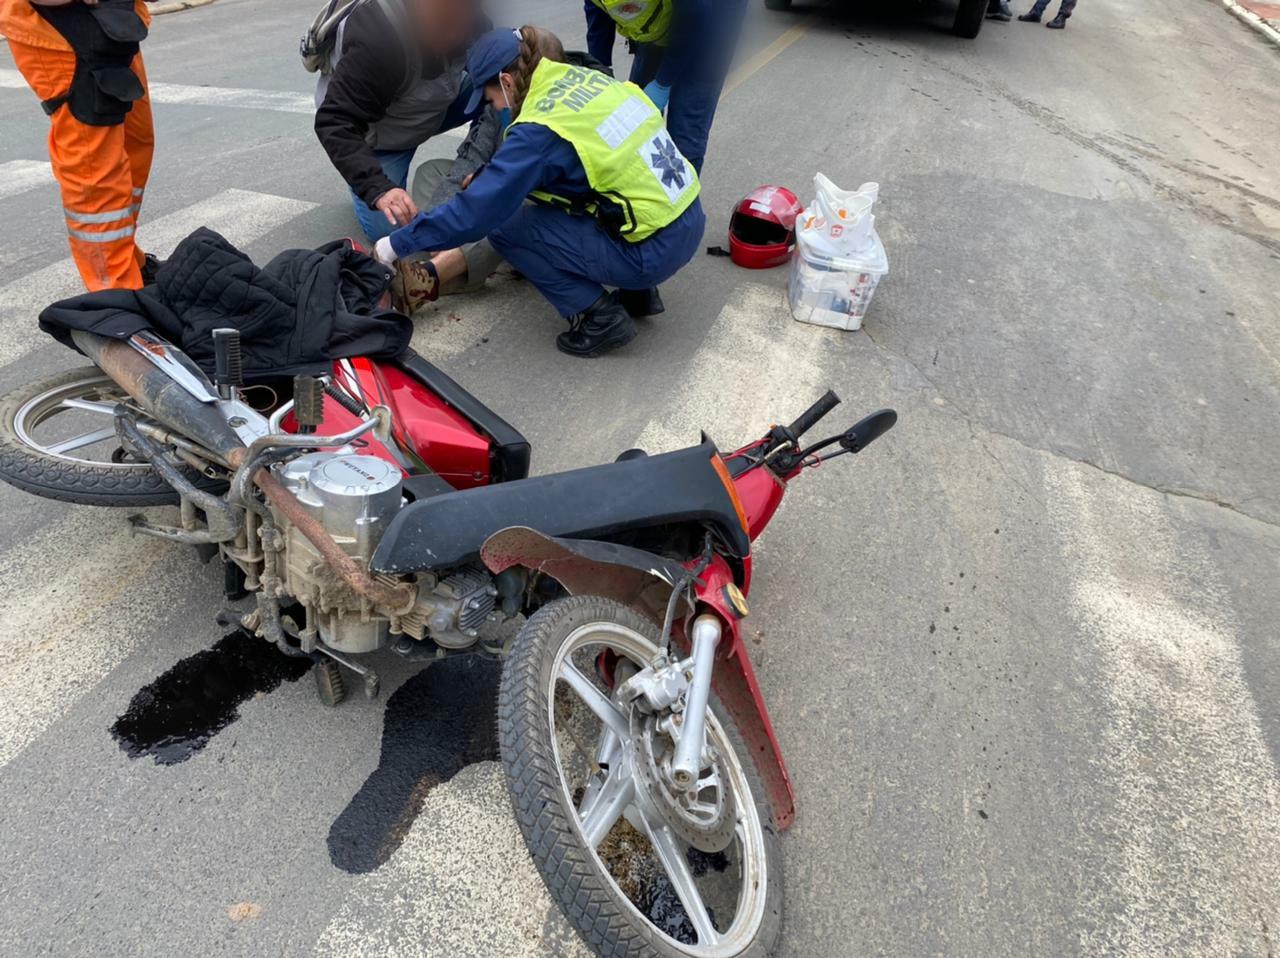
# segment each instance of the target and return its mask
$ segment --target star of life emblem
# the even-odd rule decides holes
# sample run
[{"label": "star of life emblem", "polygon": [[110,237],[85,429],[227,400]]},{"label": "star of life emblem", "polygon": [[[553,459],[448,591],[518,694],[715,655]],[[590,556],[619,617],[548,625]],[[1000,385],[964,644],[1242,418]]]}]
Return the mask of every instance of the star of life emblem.
[{"label": "star of life emblem", "polygon": [[688,163],[664,129],[640,147],[640,154],[670,199],[674,202],[691,184],[694,177]]}]

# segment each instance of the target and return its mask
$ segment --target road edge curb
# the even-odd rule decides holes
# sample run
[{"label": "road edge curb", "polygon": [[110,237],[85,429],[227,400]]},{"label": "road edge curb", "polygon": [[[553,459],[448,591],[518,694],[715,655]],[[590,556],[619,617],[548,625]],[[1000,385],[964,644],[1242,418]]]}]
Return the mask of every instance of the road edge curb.
[{"label": "road edge curb", "polygon": [[[1280,30],[1278,30],[1257,14],[1243,6],[1234,0],[1219,0],[1220,4],[1237,18],[1252,28],[1276,46],[1280,48]],[[195,0],[195,2],[211,2],[211,0]]]},{"label": "road edge curb", "polygon": [[157,4],[150,7],[150,12],[153,16],[174,13],[207,5],[215,1],[213,0],[178,0],[178,2],[173,2]]}]

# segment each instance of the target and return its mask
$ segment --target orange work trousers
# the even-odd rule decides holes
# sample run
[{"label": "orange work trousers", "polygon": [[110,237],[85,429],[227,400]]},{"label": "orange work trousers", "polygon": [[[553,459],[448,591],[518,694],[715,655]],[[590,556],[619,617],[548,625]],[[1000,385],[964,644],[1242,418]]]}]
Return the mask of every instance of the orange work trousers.
[{"label": "orange work trousers", "polygon": [[[123,123],[111,126],[86,125],[75,118],[65,103],[52,115],[48,149],[53,172],[59,184],[71,252],[85,286],[91,291],[114,288],[139,289],[143,285],[140,269],[144,260],[134,236],[155,145],[149,97],[145,96],[134,102]],[[37,97],[45,101],[67,93],[77,62],[73,52],[31,46],[9,39],[14,62]],[[146,75],[140,53],[130,65],[146,91]]]}]

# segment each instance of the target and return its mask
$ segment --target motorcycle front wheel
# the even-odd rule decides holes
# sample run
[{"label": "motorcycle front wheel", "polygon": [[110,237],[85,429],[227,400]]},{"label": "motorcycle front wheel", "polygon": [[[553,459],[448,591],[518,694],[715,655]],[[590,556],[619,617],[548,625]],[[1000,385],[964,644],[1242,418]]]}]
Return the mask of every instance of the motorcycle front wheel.
[{"label": "motorcycle front wheel", "polygon": [[[0,400],[0,478],[23,490],[42,497],[84,505],[136,507],[177,503],[179,496],[147,462],[138,462],[124,453],[114,430],[114,410],[117,404],[132,402],[121,387],[95,366],[67,371],[22,386]],[[219,484],[185,468],[188,478],[202,488],[216,488]]]},{"label": "motorcycle front wheel", "polygon": [[599,955],[674,958],[763,958],[770,953],[781,929],[782,879],[781,850],[761,781],[741,738],[713,697],[707,720],[708,741],[716,758],[714,780],[728,791],[735,819],[727,847],[710,853],[694,847],[655,785],[654,751],[638,740],[653,722],[616,703],[609,682],[648,665],[657,651],[658,628],[620,602],[592,596],[573,596],[548,603],[524,624],[502,674],[498,713],[501,754],[516,816],[527,846],[551,894],[588,945]]}]

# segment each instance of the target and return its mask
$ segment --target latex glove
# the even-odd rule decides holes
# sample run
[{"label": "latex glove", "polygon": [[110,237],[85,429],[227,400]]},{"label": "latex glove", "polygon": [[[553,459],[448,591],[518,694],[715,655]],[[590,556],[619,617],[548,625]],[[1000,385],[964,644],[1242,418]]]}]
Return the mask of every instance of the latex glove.
[{"label": "latex glove", "polygon": [[374,258],[380,263],[387,266],[392,266],[398,258],[391,244],[389,236],[381,238],[377,241],[374,247]]},{"label": "latex glove", "polygon": [[643,91],[647,97],[651,100],[660,112],[665,112],[671,93],[671,87],[663,85],[654,80],[644,87]]}]

